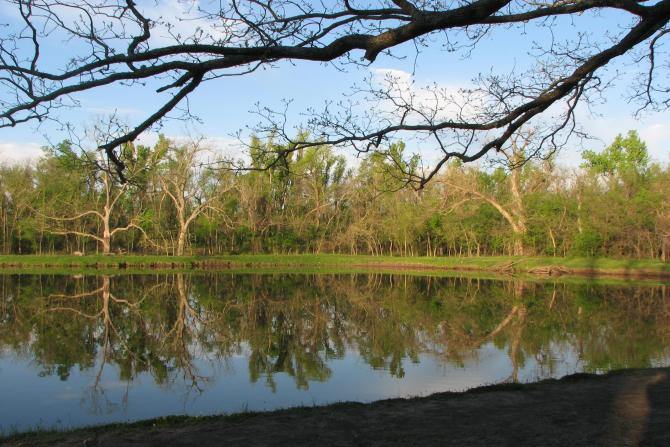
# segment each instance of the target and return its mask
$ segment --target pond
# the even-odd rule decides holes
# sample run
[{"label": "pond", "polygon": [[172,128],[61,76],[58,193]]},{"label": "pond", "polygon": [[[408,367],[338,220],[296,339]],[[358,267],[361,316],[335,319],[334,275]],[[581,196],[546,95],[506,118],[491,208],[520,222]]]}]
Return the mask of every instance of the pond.
[{"label": "pond", "polygon": [[179,414],[202,415],[324,404],[341,401],[369,401],[458,390],[507,381],[534,381],[579,372],[605,372],[613,369],[670,365],[670,286],[661,284],[603,283],[574,279],[558,282],[446,277],[394,274],[243,274],[213,272],[199,273],[92,275],[0,275],[0,432],[14,432],[37,428],[66,428]]}]

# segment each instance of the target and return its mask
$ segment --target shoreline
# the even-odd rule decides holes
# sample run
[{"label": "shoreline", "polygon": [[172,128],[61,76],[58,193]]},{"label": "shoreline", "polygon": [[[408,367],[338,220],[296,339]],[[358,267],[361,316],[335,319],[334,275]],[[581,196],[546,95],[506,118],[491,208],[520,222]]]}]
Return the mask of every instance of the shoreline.
[{"label": "shoreline", "polygon": [[218,270],[225,271],[237,269],[332,269],[341,268],[355,270],[400,270],[415,271],[422,270],[464,272],[482,272],[509,275],[528,275],[536,277],[555,277],[566,276],[589,277],[611,277],[629,279],[670,279],[670,262],[651,260],[596,258],[568,258],[529,256],[521,257],[409,257],[323,254],[273,255],[254,255],[185,256],[139,255],[88,255],[84,256],[62,255],[0,255],[0,271],[7,272],[41,269],[72,269],[99,270],[103,269],[120,270],[131,269],[152,271],[161,270]]},{"label": "shoreline", "polygon": [[605,375],[578,374],[526,384],[511,383],[479,387],[467,391],[438,393],[423,397],[383,400],[365,404],[348,402],[315,407],[301,407],[264,412],[200,417],[178,416],[52,432],[42,431],[13,435],[0,439],[3,446],[49,445],[68,446],[95,445],[100,446],[167,445],[261,445],[345,445],[353,443],[363,445],[489,445],[493,444],[534,445],[636,445],[642,443],[661,445],[670,440],[670,367],[613,371]]}]

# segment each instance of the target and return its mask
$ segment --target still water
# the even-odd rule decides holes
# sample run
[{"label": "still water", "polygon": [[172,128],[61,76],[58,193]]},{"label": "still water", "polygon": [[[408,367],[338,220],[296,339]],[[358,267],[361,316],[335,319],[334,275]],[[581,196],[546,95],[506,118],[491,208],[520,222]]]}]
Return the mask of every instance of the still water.
[{"label": "still water", "polygon": [[271,275],[212,273],[192,274],[93,276],[42,275],[0,275],[0,431],[19,431],[37,427],[65,428],[178,414],[202,415],[349,401],[369,401],[467,388],[508,381],[533,381],[582,371],[601,372],[626,367],[670,366],[670,285],[597,284],[589,281],[559,283],[373,274],[281,274]]}]

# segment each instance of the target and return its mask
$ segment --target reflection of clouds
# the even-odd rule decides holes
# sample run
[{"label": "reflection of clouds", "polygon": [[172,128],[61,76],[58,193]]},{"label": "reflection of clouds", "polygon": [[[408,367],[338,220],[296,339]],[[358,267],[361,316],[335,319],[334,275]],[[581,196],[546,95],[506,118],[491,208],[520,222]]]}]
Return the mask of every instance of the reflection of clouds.
[{"label": "reflection of clouds", "polygon": [[68,401],[73,400],[77,400],[81,399],[79,394],[72,391],[67,391],[65,392],[59,393],[54,395],[53,398],[57,400],[63,400]]},{"label": "reflection of clouds", "polygon": [[421,354],[419,364],[409,363],[405,365],[406,375],[401,380],[396,379],[389,374],[385,374],[378,382],[371,381],[365,384],[366,394],[370,394],[370,399],[376,399],[384,397],[404,397],[417,396],[440,392],[451,391],[455,392],[462,391],[487,384],[497,383],[506,378],[512,370],[508,356],[490,342],[478,350],[475,357],[465,360],[462,366],[446,362],[433,354]]},{"label": "reflection of clouds", "polygon": [[104,390],[124,390],[128,388],[129,384],[130,383],[126,382],[114,380],[106,381],[108,380],[103,380],[101,385],[106,389]]},{"label": "reflection of clouds", "polygon": [[[509,378],[513,368],[509,355],[509,345],[499,349],[493,342],[488,342],[475,351],[472,357],[463,361],[462,367],[446,361],[433,354],[421,354],[419,364],[405,364],[407,374],[401,379],[394,378],[389,374],[376,375],[378,380],[362,381],[361,392],[363,396],[368,396],[368,400],[392,397],[411,397],[431,394],[437,392],[460,392],[487,385],[499,384]],[[574,346],[567,342],[550,344],[549,351],[556,361],[555,369],[549,370],[543,368],[536,359],[528,356],[519,371],[519,382],[530,382],[551,378],[558,378],[584,370]],[[354,368],[366,368],[364,361],[349,366],[352,370],[343,373],[365,375],[360,371],[353,371]],[[335,368],[335,376],[343,372]],[[355,356],[355,350],[348,353]]]}]

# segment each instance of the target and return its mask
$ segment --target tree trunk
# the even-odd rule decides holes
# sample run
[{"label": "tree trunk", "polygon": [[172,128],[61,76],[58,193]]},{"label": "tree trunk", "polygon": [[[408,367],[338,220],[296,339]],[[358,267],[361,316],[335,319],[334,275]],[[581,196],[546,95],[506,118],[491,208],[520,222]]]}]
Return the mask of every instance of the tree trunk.
[{"label": "tree trunk", "polygon": [[102,246],[103,254],[110,254],[111,250],[111,234],[109,224],[109,213],[107,209],[103,219],[103,233],[101,243],[102,241]]},{"label": "tree trunk", "polygon": [[178,256],[183,256],[185,247],[186,237],[186,229],[182,226],[180,226],[177,243],[176,254]]},{"label": "tree trunk", "polygon": [[526,233],[526,226],[525,209],[521,189],[521,168],[518,164],[522,163],[524,156],[523,150],[517,148],[515,143],[513,155],[514,168],[511,171],[511,189],[513,200],[512,211],[513,217],[511,216],[514,221],[510,220],[514,233],[514,255],[519,256],[524,254],[524,248],[523,239]]}]

